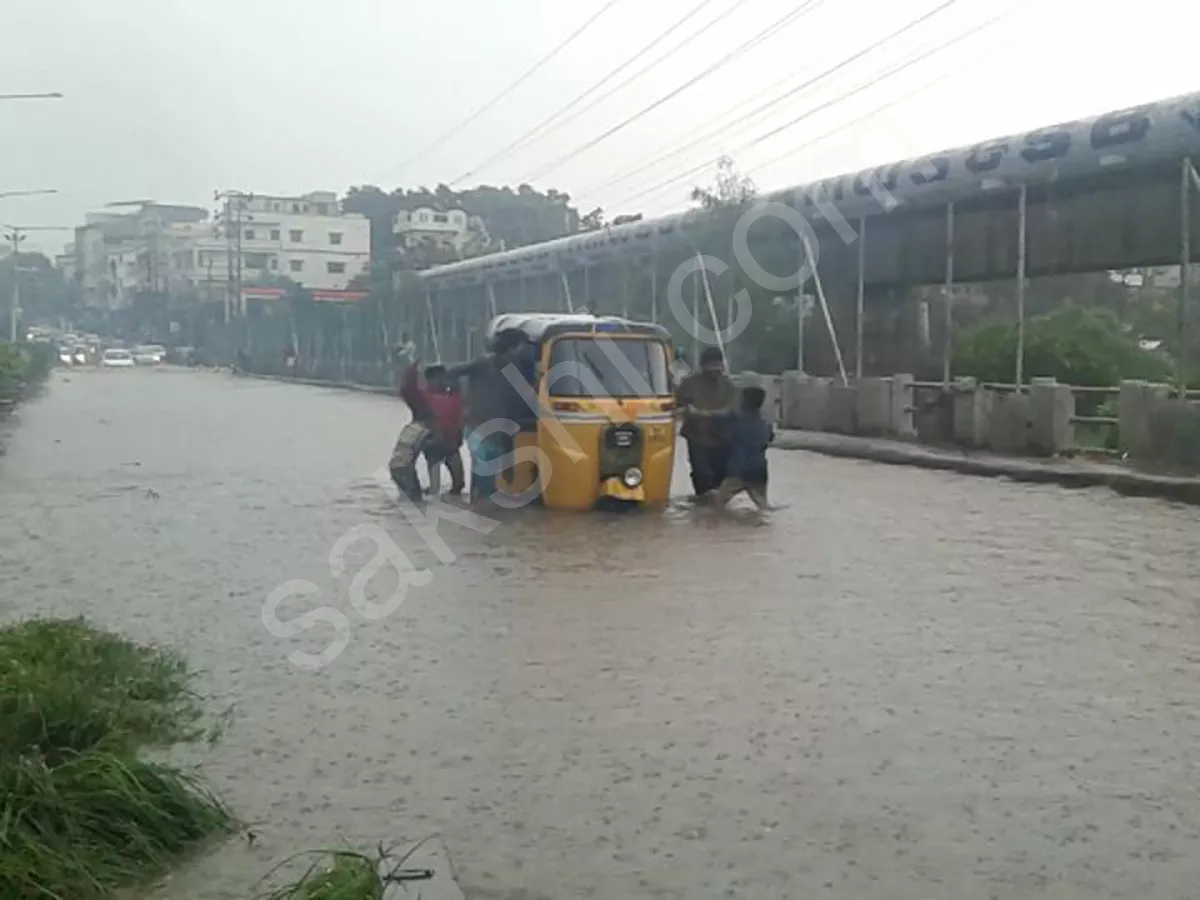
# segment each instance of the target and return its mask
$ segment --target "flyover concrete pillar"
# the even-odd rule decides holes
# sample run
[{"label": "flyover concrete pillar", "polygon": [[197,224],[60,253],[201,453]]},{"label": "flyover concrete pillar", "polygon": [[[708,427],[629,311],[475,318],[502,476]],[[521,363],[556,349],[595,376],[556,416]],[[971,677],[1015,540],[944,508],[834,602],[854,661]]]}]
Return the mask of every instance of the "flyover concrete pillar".
[{"label": "flyover concrete pillar", "polygon": [[1132,457],[1147,457],[1152,451],[1153,439],[1151,425],[1154,409],[1169,398],[1169,389],[1167,385],[1139,380],[1126,380],[1121,382],[1118,403],[1118,440],[1120,450]]},{"label": "flyover concrete pillar", "polygon": [[991,408],[991,393],[979,387],[973,377],[959,377],[951,384],[952,410],[952,438],[954,443],[973,448],[981,448],[986,445]]},{"label": "flyover concrete pillar", "polygon": [[831,383],[826,379],[810,376],[798,371],[791,371],[784,375],[784,387],[785,427],[814,431],[822,431],[827,430]]},{"label": "flyover concrete pillar", "polygon": [[903,439],[914,439],[917,435],[915,416],[915,394],[914,377],[910,374],[895,374],[891,380],[890,434]]},{"label": "flyover concrete pillar", "polygon": [[1060,455],[1073,445],[1073,417],[1075,413],[1075,397],[1070,385],[1060,384],[1053,378],[1033,378],[1030,385],[1029,400],[1030,426],[1029,431],[1029,448],[1035,453],[1048,456]]},{"label": "flyover concrete pillar", "polygon": [[843,434],[855,434],[857,430],[857,389],[854,384],[844,385],[840,383],[827,384],[827,400],[825,430]]},{"label": "flyover concrete pillar", "polygon": [[804,383],[806,376],[801,372],[793,370],[782,373],[781,382],[781,411],[780,424],[785,428],[802,429],[802,405],[804,397]]},{"label": "flyover concrete pillar", "polygon": [[1029,447],[1029,429],[1030,415],[1029,395],[1022,393],[1016,393],[985,391],[991,395],[990,407],[987,421],[987,433],[986,442],[989,449],[999,453],[1018,455],[1027,454]]},{"label": "flyover concrete pillar", "polygon": [[892,379],[884,377],[865,377],[855,381],[855,433],[870,436],[882,436],[890,433],[892,414]]}]

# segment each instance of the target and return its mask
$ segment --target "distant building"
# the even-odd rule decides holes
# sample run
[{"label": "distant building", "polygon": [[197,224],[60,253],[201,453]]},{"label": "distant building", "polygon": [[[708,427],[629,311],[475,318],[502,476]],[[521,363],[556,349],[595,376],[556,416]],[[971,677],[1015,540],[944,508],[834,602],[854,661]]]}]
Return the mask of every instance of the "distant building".
[{"label": "distant building", "polygon": [[146,202],[137,204],[130,211],[91,213],[86,215],[84,225],[75,229],[73,273],[80,285],[82,302],[86,306],[116,309],[128,306],[137,294],[147,292],[164,292],[170,289],[170,256],[173,230],[206,220],[208,214],[205,208]]},{"label": "distant building", "polygon": [[56,255],[53,260],[55,267],[60,273],[63,278],[68,281],[75,281],[76,273],[76,263],[75,246],[74,242],[69,242],[64,247],[63,253]]},{"label": "distant building", "polygon": [[[357,294],[347,291],[353,278],[370,270],[370,225],[365,216],[342,213],[335,193],[317,192],[295,197],[248,194],[231,195],[211,219],[207,209],[145,202],[132,211],[91,213],[77,230],[73,247],[73,270],[86,305],[117,309],[128,306],[139,293],[192,294],[208,300],[231,299],[231,284],[241,283],[243,299],[255,288],[283,276],[314,292],[321,299],[357,299]],[[278,297],[279,290],[257,294]]]},{"label": "distant building", "polygon": [[[331,192],[314,192],[296,197],[249,194],[232,197],[221,218],[222,232],[240,246],[244,283],[263,276],[284,276],[311,290],[326,292],[346,291],[353,278],[370,271],[370,224],[366,216],[342,213],[337,195]],[[225,270],[227,257],[216,268]]]},{"label": "distant building", "polygon": [[432,247],[442,251],[449,251],[459,258],[487,250],[490,240],[483,220],[460,209],[438,210],[431,207],[419,207],[412,210],[402,210],[395,217],[393,230],[400,248],[411,251],[426,247]]}]

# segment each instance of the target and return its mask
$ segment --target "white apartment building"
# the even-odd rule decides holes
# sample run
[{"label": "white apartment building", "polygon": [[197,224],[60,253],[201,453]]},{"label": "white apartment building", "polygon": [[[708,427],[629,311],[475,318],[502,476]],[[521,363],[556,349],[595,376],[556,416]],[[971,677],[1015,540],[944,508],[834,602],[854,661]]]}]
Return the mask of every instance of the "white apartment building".
[{"label": "white apartment building", "polygon": [[470,215],[462,209],[440,210],[429,207],[419,207],[412,210],[402,210],[395,217],[393,229],[399,245],[407,249],[414,249],[429,242],[457,251],[459,255],[465,255],[474,250],[483,251],[490,241],[485,224],[480,217]]},{"label": "white apartment building", "polygon": [[127,306],[139,292],[195,293],[208,300],[228,299],[230,279],[242,285],[242,309],[246,296],[281,296],[283,291],[260,289],[280,275],[295,281],[322,300],[358,300],[362,293],[349,291],[351,279],[370,270],[370,228],[368,219],[356,214],[342,215],[336,194],[319,192],[296,197],[239,194],[229,197],[212,219],[204,208],[145,203],[134,211],[88,214],[85,225],[75,230],[74,266],[86,304],[116,308]]},{"label": "white apartment building", "polygon": [[[283,276],[321,294],[347,291],[352,278],[370,272],[370,222],[360,214],[342,214],[336,193],[316,192],[296,197],[261,195],[240,195],[230,198],[221,220],[222,233],[241,249],[243,284],[263,275]],[[227,277],[227,250],[208,250],[220,256],[215,268],[221,278]],[[198,260],[198,266],[207,267],[213,259]]]}]

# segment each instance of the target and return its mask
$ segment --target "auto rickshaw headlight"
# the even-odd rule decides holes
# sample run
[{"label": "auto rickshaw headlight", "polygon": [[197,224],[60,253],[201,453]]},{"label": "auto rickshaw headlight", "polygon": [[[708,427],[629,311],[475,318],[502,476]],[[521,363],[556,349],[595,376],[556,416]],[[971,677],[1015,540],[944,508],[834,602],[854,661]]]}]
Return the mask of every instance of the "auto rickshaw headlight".
[{"label": "auto rickshaw headlight", "polygon": [[631,467],[624,472],[623,477],[623,481],[626,486],[630,488],[636,488],[642,483],[643,477],[642,471],[636,467]]}]

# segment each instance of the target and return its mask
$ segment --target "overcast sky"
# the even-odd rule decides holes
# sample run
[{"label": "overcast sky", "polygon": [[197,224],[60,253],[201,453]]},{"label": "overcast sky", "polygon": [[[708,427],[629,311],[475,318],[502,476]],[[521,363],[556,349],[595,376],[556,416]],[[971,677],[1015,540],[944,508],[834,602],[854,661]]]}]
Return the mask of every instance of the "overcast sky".
[{"label": "overcast sky", "polygon": [[[62,101],[0,102],[0,191],[57,187],[59,196],[0,200],[0,222],[73,226],[107,202],[142,199],[211,205],[213,190],[227,188],[285,194],[374,182],[387,189],[449,181],[478,169],[457,186],[520,181],[567,191],[583,209],[601,205],[607,214],[667,212],[685,206],[691,185],[710,181],[716,157],[725,152],[763,188],[777,187],[1199,89],[1194,57],[1200,5],[1177,1],[959,0],[906,34],[757,114],[754,110],[843,61],[946,0],[816,0],[788,22],[803,0],[550,0],[33,0],[3,3],[0,93],[61,91]],[[663,55],[665,59],[585,113],[485,166],[478,165],[576,98],[685,16],[685,23],[608,84],[615,85]],[[427,146],[468,117],[603,8],[602,14],[551,61],[450,139],[421,155]],[[665,103],[583,152],[574,151],[673,91],[778,22],[778,30]],[[845,99],[841,97],[935,47],[939,52]],[[957,44],[954,39],[1009,9],[1013,14]],[[69,234],[35,237],[43,248],[57,249]],[[768,140],[755,139],[803,116]]]}]

